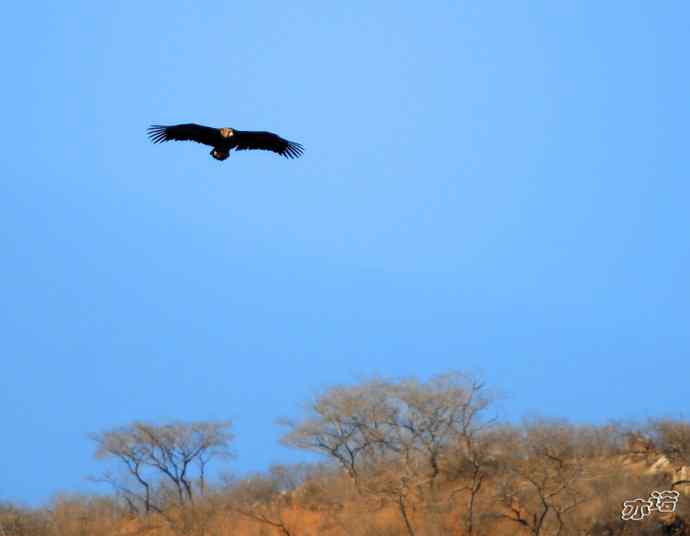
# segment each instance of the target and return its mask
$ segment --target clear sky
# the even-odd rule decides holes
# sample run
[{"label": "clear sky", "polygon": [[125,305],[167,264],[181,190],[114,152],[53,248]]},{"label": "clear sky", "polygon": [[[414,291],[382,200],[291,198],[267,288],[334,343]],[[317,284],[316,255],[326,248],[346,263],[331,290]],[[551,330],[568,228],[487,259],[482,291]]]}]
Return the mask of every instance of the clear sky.
[{"label": "clear sky", "polygon": [[[0,22],[2,128],[0,167],[0,416],[0,498],[40,505],[59,490],[90,490],[84,477],[99,472],[87,434],[141,419],[234,419],[237,438],[232,471],[261,470],[273,462],[299,460],[301,455],[279,446],[275,417],[299,415],[302,404],[321,387],[370,375],[427,377],[452,369],[478,370],[505,395],[504,412],[508,419],[535,413],[586,422],[687,414],[690,372],[690,150],[690,71],[688,67],[690,4],[680,1],[494,1],[204,2],[122,1],[8,2]],[[208,156],[208,148],[190,143],[152,145],[144,134],[148,124],[191,122],[277,132],[306,146],[304,158],[289,161],[267,152],[238,153],[221,164]]]}]

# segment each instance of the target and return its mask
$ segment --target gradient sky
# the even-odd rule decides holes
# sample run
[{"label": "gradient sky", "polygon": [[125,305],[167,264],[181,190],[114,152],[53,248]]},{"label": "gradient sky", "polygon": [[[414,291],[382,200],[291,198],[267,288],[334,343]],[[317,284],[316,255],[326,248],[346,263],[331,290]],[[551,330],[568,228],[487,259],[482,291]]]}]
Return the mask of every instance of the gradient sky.
[{"label": "gradient sky", "polygon": [[[91,490],[84,478],[101,470],[86,435],[138,419],[234,419],[237,457],[228,468],[240,473],[304,457],[278,445],[277,416],[299,416],[303,404],[321,387],[372,375],[426,377],[452,369],[477,370],[506,397],[501,410],[509,420],[534,413],[582,422],[687,415],[690,371],[690,149],[690,71],[688,67],[690,3],[678,1],[471,2],[467,1],[234,2],[122,1],[13,2],[3,7],[0,41],[3,71],[0,176],[1,415],[0,498],[41,505],[59,490]],[[305,157],[290,162],[269,153],[241,153],[220,164],[196,143],[152,145],[144,134],[148,124],[188,122],[274,131],[305,146]]]}]

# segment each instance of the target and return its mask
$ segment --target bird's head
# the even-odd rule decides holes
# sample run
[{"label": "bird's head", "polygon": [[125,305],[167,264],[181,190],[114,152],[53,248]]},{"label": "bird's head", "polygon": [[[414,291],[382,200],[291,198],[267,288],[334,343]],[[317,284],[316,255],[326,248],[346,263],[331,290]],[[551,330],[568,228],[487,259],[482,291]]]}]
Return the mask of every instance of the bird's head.
[{"label": "bird's head", "polygon": [[222,137],[227,138],[232,137],[234,134],[234,130],[231,128],[220,128],[220,132]]}]

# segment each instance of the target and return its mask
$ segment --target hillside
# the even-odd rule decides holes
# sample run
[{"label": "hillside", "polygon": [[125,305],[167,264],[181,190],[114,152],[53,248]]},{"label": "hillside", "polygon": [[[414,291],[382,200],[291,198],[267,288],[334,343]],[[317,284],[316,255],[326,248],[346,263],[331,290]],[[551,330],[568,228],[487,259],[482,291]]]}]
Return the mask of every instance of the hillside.
[{"label": "hillside", "polygon": [[603,536],[656,534],[673,535],[690,534],[690,423],[679,420],[656,420],[637,425],[610,424],[599,426],[574,425],[562,420],[528,419],[519,425],[497,422],[491,411],[495,400],[482,383],[467,375],[447,374],[426,382],[373,380],[329,389],[313,400],[302,419],[280,421],[286,428],[283,444],[322,454],[323,464],[275,465],[266,472],[239,479],[226,474],[221,481],[208,482],[208,464],[230,457],[230,421],[162,424],[136,423],[94,435],[97,456],[111,467],[100,480],[111,485],[112,494],[105,496],[60,496],[45,508],[29,509],[5,503],[0,510],[0,536],[132,536],[142,534],[153,536],[322,536],[437,536],[554,535]]}]

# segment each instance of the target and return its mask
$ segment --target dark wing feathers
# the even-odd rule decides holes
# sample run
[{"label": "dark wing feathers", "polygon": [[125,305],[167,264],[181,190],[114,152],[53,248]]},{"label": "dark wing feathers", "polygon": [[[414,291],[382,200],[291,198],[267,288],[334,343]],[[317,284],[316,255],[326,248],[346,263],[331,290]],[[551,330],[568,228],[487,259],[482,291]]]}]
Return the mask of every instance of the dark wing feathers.
[{"label": "dark wing feathers", "polygon": [[244,131],[234,130],[232,138],[224,138],[219,129],[191,123],[170,126],[158,125],[152,125],[147,130],[149,138],[155,143],[170,141],[184,141],[189,140],[215,147],[230,142],[231,146],[238,150],[268,150],[289,158],[297,158],[302,155],[304,150],[301,144],[289,141],[273,133],[264,131]]},{"label": "dark wing feathers", "polygon": [[182,124],[170,126],[157,125],[153,125],[147,129],[149,138],[155,143],[159,143],[173,140],[176,141],[185,141],[189,140],[208,145],[213,146],[223,140],[218,129],[192,123],[189,124]]},{"label": "dark wing feathers", "polygon": [[273,133],[264,131],[243,131],[235,130],[233,138],[237,150],[268,150],[289,158],[299,158],[303,153],[303,146],[299,143],[288,141]]}]

